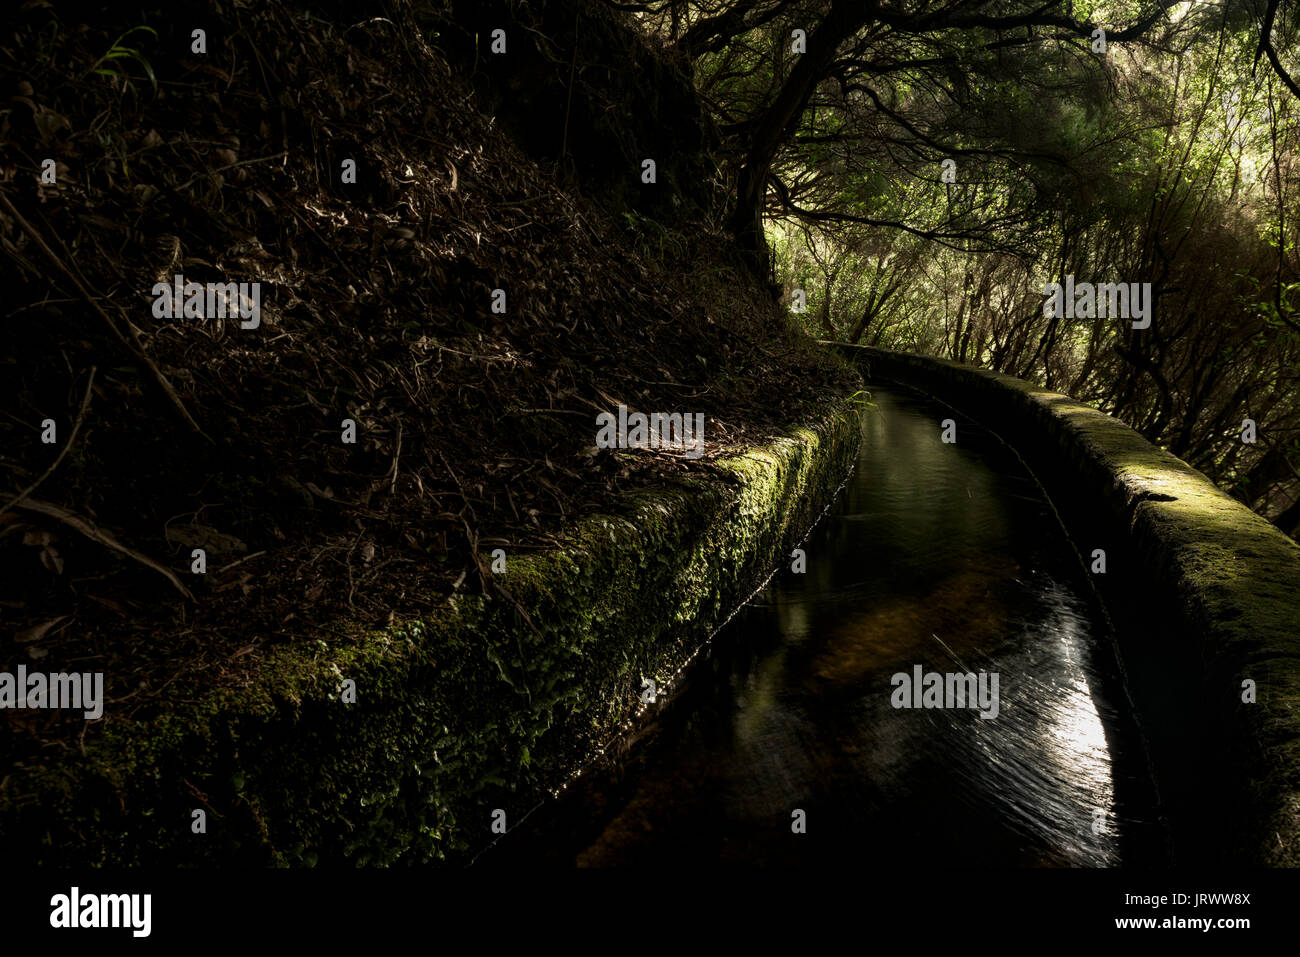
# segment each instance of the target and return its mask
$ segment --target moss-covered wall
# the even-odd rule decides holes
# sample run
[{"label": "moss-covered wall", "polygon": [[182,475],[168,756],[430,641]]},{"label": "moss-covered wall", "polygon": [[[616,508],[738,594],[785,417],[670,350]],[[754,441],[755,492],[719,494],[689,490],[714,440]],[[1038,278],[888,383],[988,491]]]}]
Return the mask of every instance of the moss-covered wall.
[{"label": "moss-covered wall", "polygon": [[[1132,572],[1154,587],[1176,620],[1168,625],[1180,638],[1176,653],[1189,657],[1204,680],[1195,697],[1207,712],[1205,725],[1216,730],[1199,757],[1233,778],[1227,787],[1228,806],[1212,809],[1202,822],[1206,832],[1226,833],[1226,856],[1241,863],[1300,867],[1300,546],[1176,457],[1156,447],[1121,422],[1075,400],[1015,378],[947,361],[858,346],[840,346],[869,376],[916,385],[964,410],[978,410],[1008,441],[1027,450],[1037,448],[1055,459],[1070,488],[1054,488],[1054,494],[1086,494],[1121,532],[1132,557]],[[1244,703],[1242,681],[1248,678],[1258,683],[1256,703]],[[1146,635],[1122,636],[1121,648],[1135,654]]]},{"label": "moss-covered wall", "polygon": [[[763,447],[722,461],[714,474],[639,495],[621,515],[586,519],[564,548],[540,555],[508,554],[500,582],[514,598],[461,595],[427,618],[379,629],[345,621],[310,647],[286,647],[267,655],[253,687],[217,689],[196,701],[174,701],[166,718],[148,725],[112,714],[86,738],[85,754],[65,754],[10,778],[0,790],[0,845],[9,860],[47,864],[382,864],[465,859],[491,841],[492,810],[503,809],[508,827],[592,756],[639,708],[642,676],[664,682],[791,549],[827,504],[853,465],[860,434],[857,415],[848,403],[834,403],[823,418]],[[338,693],[343,679],[356,681],[356,703],[345,704]],[[207,833],[191,833],[191,811],[207,811]]]}]

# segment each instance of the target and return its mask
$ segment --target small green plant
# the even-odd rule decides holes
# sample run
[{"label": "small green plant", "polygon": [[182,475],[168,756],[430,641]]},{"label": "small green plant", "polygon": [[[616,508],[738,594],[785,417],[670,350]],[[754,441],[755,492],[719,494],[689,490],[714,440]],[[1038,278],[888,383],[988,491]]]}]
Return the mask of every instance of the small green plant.
[{"label": "small green plant", "polygon": [[857,390],[848,397],[848,401],[861,409],[874,408],[876,404],[870,400],[871,392],[864,390]]},{"label": "small green plant", "polygon": [[639,255],[643,258],[660,262],[681,260],[686,254],[687,246],[680,234],[667,228],[647,217],[642,216],[634,211],[624,211],[621,216],[632,238]]},{"label": "small green plant", "polygon": [[151,27],[140,25],[127,30],[117,38],[106,53],[97,60],[87,72],[115,78],[121,78],[126,86],[134,92],[134,82],[118,61],[133,60],[139,64],[152,85],[155,95],[158,89],[156,76],[151,65],[138,49],[123,45],[123,41],[138,31],[144,31],[157,37],[156,31]]}]

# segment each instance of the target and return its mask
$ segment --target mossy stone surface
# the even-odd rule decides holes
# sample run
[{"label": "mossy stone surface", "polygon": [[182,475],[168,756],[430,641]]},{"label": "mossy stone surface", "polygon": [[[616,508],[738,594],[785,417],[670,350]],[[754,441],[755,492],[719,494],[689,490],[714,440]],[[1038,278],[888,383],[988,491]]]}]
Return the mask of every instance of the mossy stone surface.
[{"label": "mossy stone surface", "polygon": [[[720,474],[692,478],[633,496],[619,514],[587,517],[560,548],[537,555],[510,554],[501,581],[513,597],[461,595],[443,599],[440,612],[380,629],[358,621],[337,621],[334,633],[266,653],[257,681],[244,688],[215,688],[197,700],[171,702],[165,717],[151,723],[111,716],[86,742],[85,755],[68,753],[15,777],[0,792],[0,845],[11,859],[42,865],[383,865],[467,860],[491,840],[491,811],[505,809],[508,827],[594,755],[637,712],[643,676],[665,682],[806,533],[853,467],[860,435],[858,414],[848,402],[829,402],[820,419],[764,446],[720,461]],[[207,813],[207,833],[192,833],[193,810]],[[356,703],[340,700],[344,678],[356,683]]]},{"label": "mossy stone surface", "polygon": [[[1300,867],[1300,545],[1181,460],[1154,445],[1119,420],[1074,399],[1015,378],[950,361],[838,343],[836,347],[869,374],[918,386],[959,406],[979,405],[1012,445],[1048,447],[1073,476],[1072,488],[1053,491],[1088,495],[1124,531],[1141,575],[1158,587],[1178,614],[1184,649],[1202,673],[1213,724],[1221,729],[1212,757],[1235,776],[1236,805],[1227,816],[1239,863]],[[1255,704],[1241,701],[1243,680],[1254,679],[1259,689]]]}]

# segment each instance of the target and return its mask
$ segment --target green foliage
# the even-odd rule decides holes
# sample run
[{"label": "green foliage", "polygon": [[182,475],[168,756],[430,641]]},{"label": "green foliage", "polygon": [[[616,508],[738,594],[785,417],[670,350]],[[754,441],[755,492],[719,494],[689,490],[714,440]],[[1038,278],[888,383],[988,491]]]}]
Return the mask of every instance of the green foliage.
[{"label": "green foliage", "polygon": [[[1138,40],[1115,41],[1115,34],[1155,9],[1146,0],[1104,5],[1079,2],[1053,13],[1102,24],[1111,36],[1104,56],[1092,50],[1085,30],[1030,28],[1022,33],[950,27],[951,10],[902,0],[882,25],[864,7],[856,30],[786,132],[772,163],[766,226],[774,276],[782,284],[789,316],[811,335],[941,355],[1010,372],[1096,402],[1215,476],[1254,473],[1253,505],[1268,515],[1286,506],[1300,485],[1294,473],[1261,478],[1268,443],[1300,429],[1300,396],[1293,370],[1300,361],[1300,178],[1300,101],[1260,56],[1259,22],[1236,4],[1181,5],[1154,18]],[[825,24],[826,5],[799,1],[780,10],[759,0],[746,27],[696,57],[696,83],[734,134],[735,163],[747,159],[748,137],[795,72],[788,27]],[[1154,327],[1139,334],[1121,317],[1052,318],[1043,314],[1043,286],[1069,275],[1081,282],[1151,283],[1158,298]],[[1263,407],[1267,442],[1246,446],[1221,425]],[[1286,64],[1300,30],[1294,11],[1280,6],[1271,41]],[[1038,7],[1013,0],[989,15],[1033,18]],[[691,5],[681,36],[705,17]],[[796,289],[806,295],[806,312],[789,310]],[[944,160],[953,160],[952,181],[940,176]],[[646,15],[662,31],[667,20]]]},{"label": "green foliage", "polygon": [[641,257],[660,263],[671,262],[680,262],[686,255],[688,240],[684,233],[667,227],[633,210],[625,210],[621,214],[624,224],[632,241]]},{"label": "green foliage", "polygon": [[153,69],[147,58],[137,48],[124,45],[123,41],[137,32],[147,33],[157,39],[157,32],[151,27],[141,25],[129,29],[119,36],[105,53],[95,62],[87,73],[109,77],[122,82],[123,88],[135,93],[135,82],[124,67],[131,62],[138,64],[151,85],[154,93],[158,92],[158,83]]}]

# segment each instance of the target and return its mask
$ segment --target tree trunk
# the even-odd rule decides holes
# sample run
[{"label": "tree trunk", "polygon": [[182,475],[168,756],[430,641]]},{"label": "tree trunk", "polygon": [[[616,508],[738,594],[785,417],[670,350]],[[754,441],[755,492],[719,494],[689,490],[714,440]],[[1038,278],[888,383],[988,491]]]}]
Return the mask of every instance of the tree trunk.
[{"label": "tree trunk", "polygon": [[818,84],[827,74],[840,45],[864,23],[877,6],[878,0],[865,3],[846,0],[833,0],[830,11],[807,41],[807,51],[801,55],[777,96],[759,120],[738,177],[735,206],[729,226],[739,246],[757,276],[765,278],[770,267],[762,220],[768,174],[779,147],[802,114]]}]

